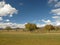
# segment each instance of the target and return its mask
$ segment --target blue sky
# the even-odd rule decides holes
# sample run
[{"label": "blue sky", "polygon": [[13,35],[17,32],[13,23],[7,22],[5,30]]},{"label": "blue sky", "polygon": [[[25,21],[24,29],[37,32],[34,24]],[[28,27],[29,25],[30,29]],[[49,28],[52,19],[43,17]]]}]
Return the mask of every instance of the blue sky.
[{"label": "blue sky", "polygon": [[[8,10],[8,13],[6,13],[7,11],[5,12],[2,11],[5,14],[2,14],[2,13],[0,14],[0,17],[1,19],[0,19],[1,21],[0,22],[4,22],[5,24],[7,21],[8,23],[11,22],[11,23],[16,23],[16,24],[24,24],[30,22],[30,23],[34,23],[38,25],[52,24],[55,25],[57,23],[57,25],[60,25],[60,20],[58,20],[59,19],[59,15],[60,15],[60,5],[59,5],[60,4],[60,1],[59,0],[4,0],[4,1],[3,0],[0,0],[0,3],[1,3],[1,1],[5,2],[4,6],[6,5],[8,5],[7,7],[9,7],[10,6],[9,10]],[[9,12],[11,7],[11,12]],[[5,9],[4,7],[1,7]],[[5,8],[8,9],[8,8]],[[2,6],[0,5],[0,6]],[[13,9],[13,8],[15,8]],[[57,22],[55,23],[55,22]],[[9,4],[9,5],[8,4]],[[2,9],[3,10],[3,9]],[[0,12],[1,12],[1,11]],[[17,14],[16,14],[17,13]]]},{"label": "blue sky", "polygon": [[[50,9],[48,5],[47,0],[5,0],[6,3],[9,3],[11,6],[15,7],[18,10],[18,14],[14,14],[13,17],[10,18],[7,16],[5,18],[9,18],[11,22],[11,21],[16,23],[26,23],[26,22],[32,22],[36,20],[37,21],[44,19],[47,20],[47,19],[50,19],[51,15],[49,15],[49,11],[50,11]],[[23,5],[20,5],[20,3],[23,3]],[[38,22],[35,22],[38,23]],[[39,22],[40,23],[40,22]]]}]

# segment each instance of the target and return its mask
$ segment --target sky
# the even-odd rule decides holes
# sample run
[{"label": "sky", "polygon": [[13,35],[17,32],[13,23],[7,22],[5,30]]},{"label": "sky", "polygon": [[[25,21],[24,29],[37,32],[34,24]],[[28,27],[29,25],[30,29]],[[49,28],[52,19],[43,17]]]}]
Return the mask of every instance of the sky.
[{"label": "sky", "polygon": [[37,25],[39,27],[45,26],[47,24],[51,24],[55,26],[56,26],[60,25],[60,1],[58,0],[0,0],[0,28],[5,28],[6,26],[10,26],[14,28],[17,27],[24,28],[25,26],[24,25],[28,23],[33,23]]}]

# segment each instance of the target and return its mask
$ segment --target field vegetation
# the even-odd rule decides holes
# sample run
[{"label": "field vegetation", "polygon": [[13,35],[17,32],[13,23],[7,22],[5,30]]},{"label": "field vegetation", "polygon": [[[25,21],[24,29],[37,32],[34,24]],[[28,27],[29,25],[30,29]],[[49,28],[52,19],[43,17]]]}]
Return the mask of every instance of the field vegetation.
[{"label": "field vegetation", "polygon": [[0,32],[0,45],[60,45],[60,28],[56,26],[51,25],[47,25],[44,27],[38,28],[40,27],[38,27],[34,24],[33,24],[30,23],[26,24],[24,29],[22,28],[16,28],[6,27],[5,29],[1,29]]}]

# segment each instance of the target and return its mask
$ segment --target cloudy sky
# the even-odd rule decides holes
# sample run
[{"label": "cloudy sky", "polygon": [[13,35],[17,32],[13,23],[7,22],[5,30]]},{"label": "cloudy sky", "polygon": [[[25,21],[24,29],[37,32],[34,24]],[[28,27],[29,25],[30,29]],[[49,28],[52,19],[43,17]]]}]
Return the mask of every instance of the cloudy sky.
[{"label": "cloudy sky", "polygon": [[0,0],[0,27],[4,27],[3,28],[7,26],[16,27],[24,28],[24,25],[29,22],[32,23],[34,23],[39,27],[43,26],[47,24],[57,25],[55,26],[60,25],[60,1],[58,0]]}]

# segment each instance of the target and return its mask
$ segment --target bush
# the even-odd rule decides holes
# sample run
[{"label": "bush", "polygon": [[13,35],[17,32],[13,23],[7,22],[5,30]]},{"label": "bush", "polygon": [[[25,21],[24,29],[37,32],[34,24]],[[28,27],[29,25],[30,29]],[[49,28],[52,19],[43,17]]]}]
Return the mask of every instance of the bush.
[{"label": "bush", "polygon": [[52,30],[55,30],[55,27],[52,25],[46,25],[45,28],[45,30],[50,30],[48,31]]},{"label": "bush", "polygon": [[8,26],[9,27],[4,28],[8,31],[13,29],[12,28]]},{"label": "bush", "polygon": [[37,28],[36,24],[27,23],[25,26],[26,29],[30,31],[32,31],[36,29],[37,29]]}]

